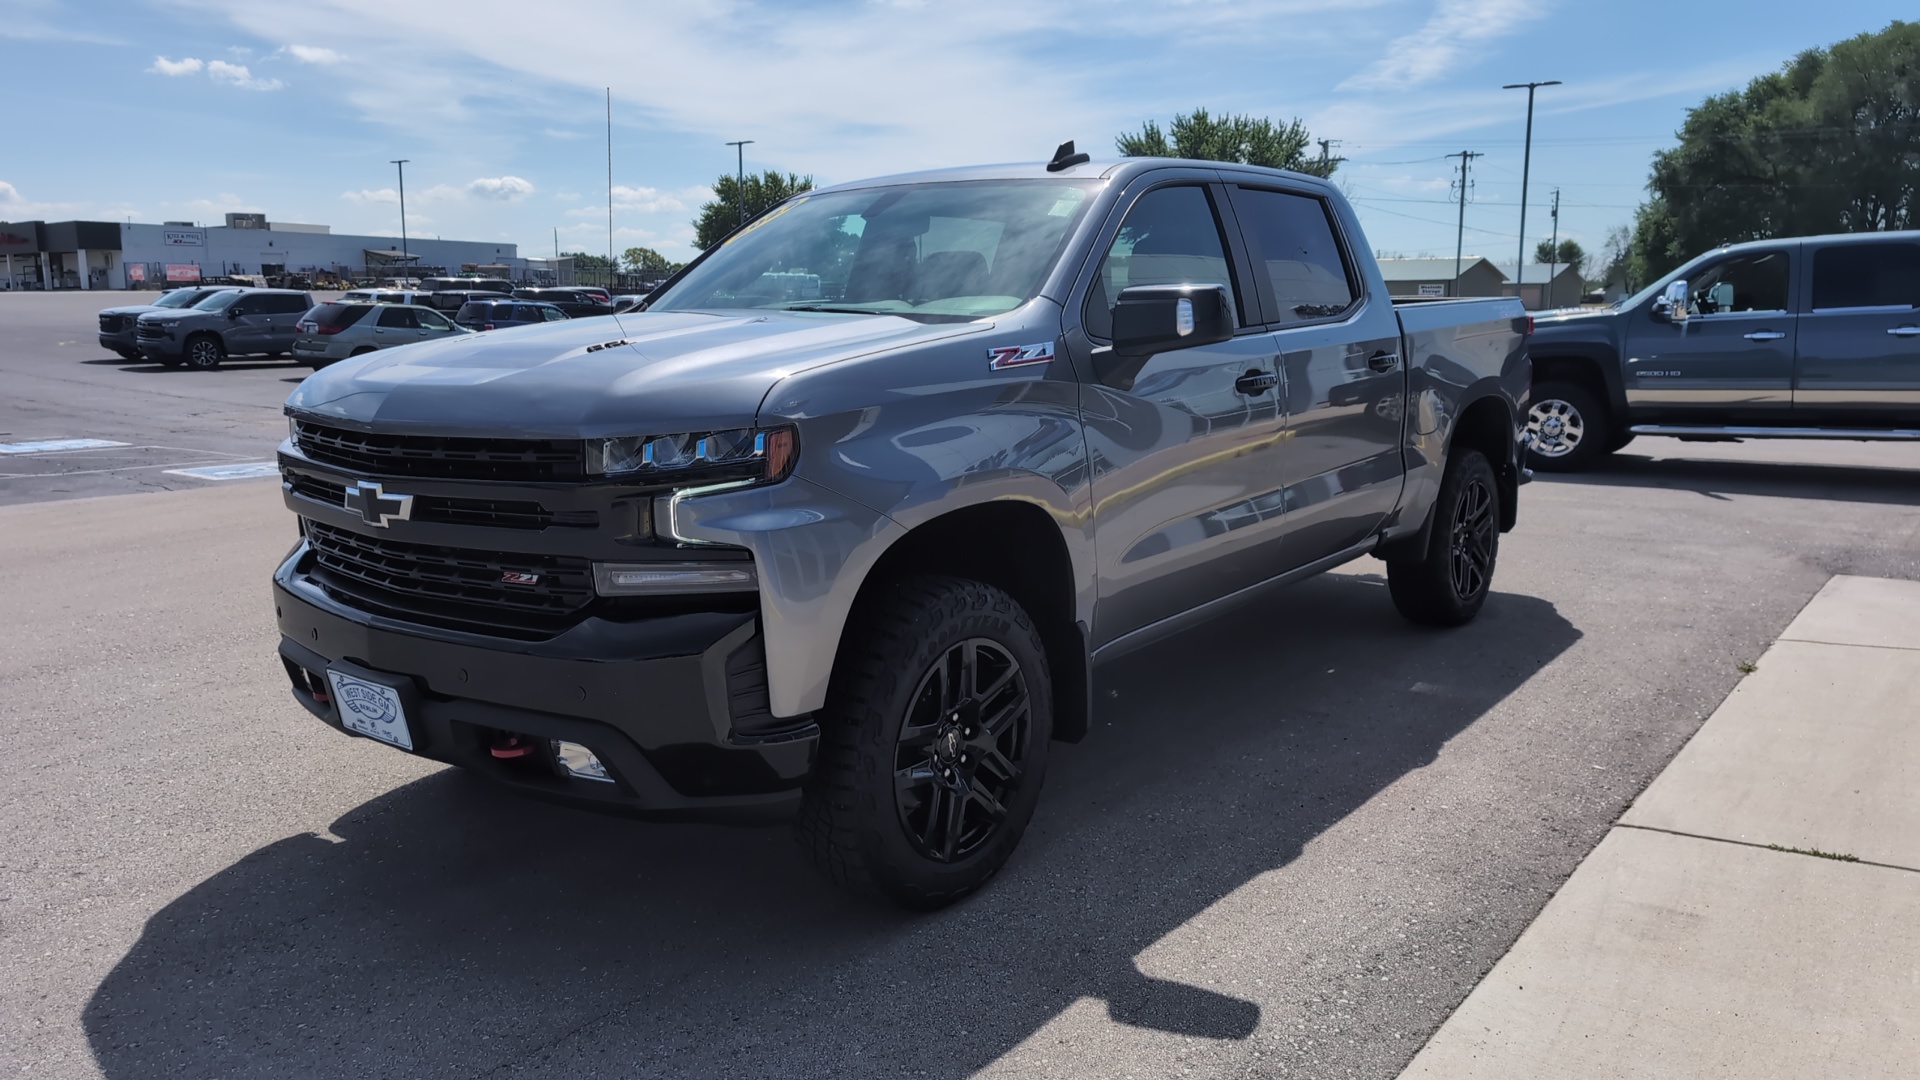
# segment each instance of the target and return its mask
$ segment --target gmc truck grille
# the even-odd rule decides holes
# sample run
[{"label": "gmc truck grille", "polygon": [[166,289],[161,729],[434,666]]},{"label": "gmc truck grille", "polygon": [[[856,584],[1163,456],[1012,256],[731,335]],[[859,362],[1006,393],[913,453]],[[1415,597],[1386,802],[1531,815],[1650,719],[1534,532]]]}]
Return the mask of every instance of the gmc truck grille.
[{"label": "gmc truck grille", "polygon": [[[552,511],[535,502],[416,496],[409,519],[419,522],[533,530],[551,528],[598,528],[599,517],[596,511]],[[297,495],[336,507],[345,505],[345,486],[312,476],[291,473],[286,482],[287,489]]]},{"label": "gmc truck grille", "polygon": [[104,314],[99,316],[99,330],[103,333],[117,333],[125,330],[129,317],[120,315],[108,315]]},{"label": "gmc truck grille", "polygon": [[137,324],[136,333],[138,338],[152,338],[157,339],[165,336],[165,331],[156,324],[144,324]]},{"label": "gmc truck grille", "polygon": [[584,446],[579,440],[520,440],[369,433],[319,425],[304,419],[295,423],[299,448],[309,459],[372,475],[520,482],[584,480]]},{"label": "gmc truck grille", "polygon": [[418,621],[460,627],[481,626],[522,636],[557,631],[571,625],[594,598],[591,564],[584,558],[500,553],[384,540],[307,520],[306,535],[317,562],[316,579],[340,600]]}]

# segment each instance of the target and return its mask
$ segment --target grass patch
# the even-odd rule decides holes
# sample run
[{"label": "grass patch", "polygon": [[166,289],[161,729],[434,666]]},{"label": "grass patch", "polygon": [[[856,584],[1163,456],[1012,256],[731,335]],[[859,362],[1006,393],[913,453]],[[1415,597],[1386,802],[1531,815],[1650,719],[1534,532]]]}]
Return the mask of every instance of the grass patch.
[{"label": "grass patch", "polygon": [[1738,671],[1743,674],[1751,674],[1757,671],[1757,663],[1750,661],[1740,661],[1737,666]]},{"label": "grass patch", "polygon": [[1850,854],[1826,852],[1816,849],[1806,849],[1775,844],[1767,844],[1768,849],[1780,852],[1797,854],[1845,862],[1859,862],[1859,857]]}]

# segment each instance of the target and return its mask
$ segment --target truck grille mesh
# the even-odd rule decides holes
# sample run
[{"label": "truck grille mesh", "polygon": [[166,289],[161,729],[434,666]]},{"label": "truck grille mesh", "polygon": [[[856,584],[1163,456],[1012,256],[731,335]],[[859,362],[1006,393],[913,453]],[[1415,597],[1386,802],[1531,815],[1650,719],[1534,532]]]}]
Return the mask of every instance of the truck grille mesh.
[{"label": "truck grille mesh", "polygon": [[[426,496],[415,496],[410,521],[532,530],[551,528],[597,528],[600,516],[593,510],[553,511],[536,502]],[[297,495],[336,507],[344,507],[346,486],[309,475],[290,473],[286,482],[289,490]]]},{"label": "truck grille mesh", "polygon": [[532,440],[473,438],[360,432],[298,420],[295,425],[297,444],[309,459],[376,476],[403,476],[519,482],[572,481],[584,479],[584,446],[579,440]]},{"label": "truck grille mesh", "polygon": [[[317,563],[315,578],[341,600],[423,622],[537,636],[567,628],[594,599],[590,562],[580,558],[491,552],[385,540],[308,520],[306,534]],[[531,583],[510,585],[505,579],[510,575]]]}]

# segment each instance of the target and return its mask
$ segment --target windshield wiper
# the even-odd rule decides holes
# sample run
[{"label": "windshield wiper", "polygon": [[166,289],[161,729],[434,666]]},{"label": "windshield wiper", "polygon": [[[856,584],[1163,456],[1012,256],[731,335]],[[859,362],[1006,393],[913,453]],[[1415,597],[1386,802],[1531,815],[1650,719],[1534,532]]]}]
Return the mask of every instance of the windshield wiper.
[{"label": "windshield wiper", "polygon": [[885,314],[902,314],[898,312],[888,312],[861,308],[825,305],[815,305],[804,304],[785,306],[778,310],[787,311],[862,314],[874,315]]}]

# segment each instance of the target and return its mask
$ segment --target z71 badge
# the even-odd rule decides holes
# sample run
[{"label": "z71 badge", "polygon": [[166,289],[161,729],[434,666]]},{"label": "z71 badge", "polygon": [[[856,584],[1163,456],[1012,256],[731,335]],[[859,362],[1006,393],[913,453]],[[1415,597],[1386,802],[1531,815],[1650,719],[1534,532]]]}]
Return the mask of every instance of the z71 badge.
[{"label": "z71 badge", "polygon": [[1054,346],[1052,342],[1021,346],[1007,346],[988,349],[990,370],[1000,370],[1033,364],[1042,364],[1050,362],[1054,357]]}]

